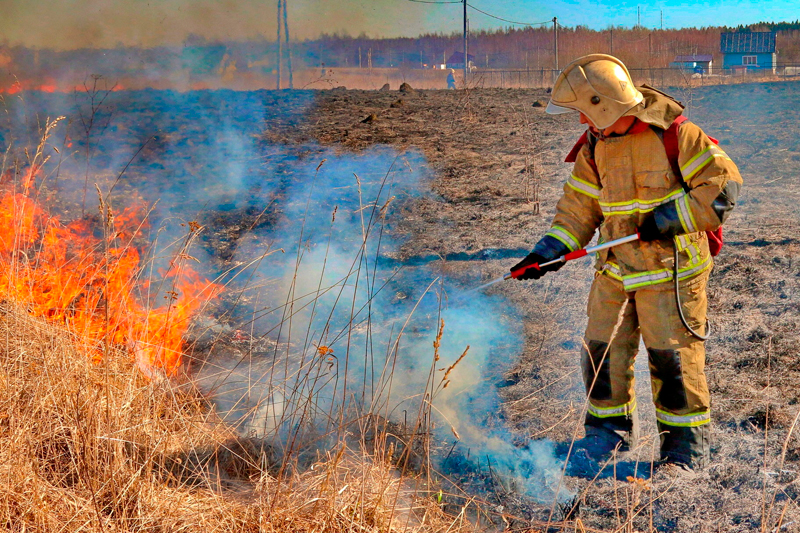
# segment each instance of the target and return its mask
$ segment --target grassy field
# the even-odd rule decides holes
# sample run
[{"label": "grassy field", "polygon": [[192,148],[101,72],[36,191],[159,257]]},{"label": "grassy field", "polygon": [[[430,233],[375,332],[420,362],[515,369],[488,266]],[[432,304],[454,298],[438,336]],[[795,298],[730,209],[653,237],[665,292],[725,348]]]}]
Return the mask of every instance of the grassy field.
[{"label": "grassy field", "polygon": [[[512,90],[262,93],[247,100],[265,108],[257,161],[248,151],[244,160],[280,186],[274,196],[225,183],[191,181],[204,169],[186,155],[176,163],[169,142],[188,153],[200,130],[181,138],[181,123],[143,150],[153,160],[130,166],[138,180],[119,184],[125,197],[141,199],[135,185],[165,166],[156,157],[172,158],[169,174],[198,189],[192,203],[213,196],[215,204],[198,219],[184,218],[163,265],[179,272],[155,294],[164,302],[131,313],[128,301],[141,301],[143,272],[154,273],[145,251],[150,239],[134,231],[148,218],[125,215],[121,198],[101,195],[101,214],[79,215],[84,175],[65,164],[60,180],[79,182],[68,199],[49,186],[60,159],[51,142],[6,154],[2,183],[8,215],[1,219],[6,288],[0,319],[0,453],[4,484],[0,488],[0,523],[12,531],[536,531],[791,531],[800,519],[800,440],[797,436],[798,241],[793,229],[798,221],[795,167],[800,151],[792,133],[799,90],[792,82],[681,89],[692,119],[718,138],[746,178],[740,205],[726,230],[727,244],[716,265],[709,293],[715,336],[709,343],[708,367],[715,430],[713,464],[691,481],[649,475],[655,438],[646,363],[635,368],[646,444],[618,461],[639,466],[633,476],[603,475],[595,479],[548,477],[546,467],[512,479],[480,448],[492,442],[505,454],[526,453],[545,458],[546,443],[580,437],[584,404],[577,365],[592,265],[575,263],[537,284],[497,284],[484,296],[460,297],[461,291],[498,277],[545,232],[569,166],[560,162],[581,129],[566,116],[551,117],[530,104],[547,99],[544,92]],[[236,404],[255,394],[253,383],[233,390],[233,405],[223,410],[219,391],[209,392],[198,369],[210,361],[212,368],[245,377],[278,367],[284,393],[297,383],[286,416],[291,431],[262,432],[251,422],[275,416],[275,400]],[[210,274],[208,280],[226,285],[221,298],[177,284],[196,255],[221,272],[240,263],[277,261],[247,288]],[[301,276],[304,264],[328,265],[325,276],[345,275],[341,288],[386,283],[387,290],[352,295],[336,317],[305,323],[333,285],[317,269]],[[385,197],[365,194],[354,202],[291,192],[298,182],[317,182],[322,190],[364,191],[395,174],[385,168],[387,159],[415,179]],[[359,359],[348,350],[371,339],[380,347],[370,365],[358,365],[358,387],[327,388],[330,368]],[[82,278],[78,292],[54,305],[49,299],[57,272]],[[235,306],[281,316],[272,324],[231,319]],[[361,401],[321,402],[330,391],[375,395],[371,410]],[[130,277],[110,277],[134,249],[143,260]],[[55,263],[45,244],[88,238],[65,248],[67,263]],[[413,307],[421,316],[402,336],[390,326]],[[111,144],[97,149],[100,158],[125,161],[136,148],[127,141],[124,159]],[[317,415],[328,422],[315,441],[287,445],[287,435],[313,437]],[[569,498],[542,500],[529,495],[538,488],[569,491]],[[26,222],[27,199],[55,202]],[[402,391],[403,413],[381,391],[393,383]],[[337,216],[349,248],[329,244]],[[107,133],[116,140],[135,127],[124,122]],[[99,186],[106,192],[117,177],[106,169]],[[167,345],[159,333],[174,328],[181,333]],[[291,334],[264,334],[268,327],[281,326]],[[185,359],[172,367],[167,356],[181,352]],[[227,206],[240,193],[253,201]],[[281,228],[305,228],[305,239]],[[366,368],[372,368],[375,383],[367,388]],[[308,169],[293,174],[287,160]],[[373,244],[379,235],[391,248]]]}]

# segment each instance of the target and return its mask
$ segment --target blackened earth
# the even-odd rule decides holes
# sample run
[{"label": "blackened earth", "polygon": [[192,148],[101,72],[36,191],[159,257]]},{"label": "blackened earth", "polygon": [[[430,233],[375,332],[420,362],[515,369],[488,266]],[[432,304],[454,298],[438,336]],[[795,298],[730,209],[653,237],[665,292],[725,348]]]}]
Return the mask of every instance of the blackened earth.
[{"label": "blackened earth", "polygon": [[[0,139],[34,146],[44,116],[69,115],[69,128],[56,131],[65,157],[59,174],[49,176],[55,192],[70,182],[70,195],[52,194],[65,219],[96,215],[95,180],[106,190],[115,183],[114,206],[160,198],[162,206],[181,204],[184,224],[194,215],[205,228],[201,248],[221,269],[234,259],[247,237],[286,221],[277,206],[297,176],[286,170],[286,160],[305,160],[311,168],[327,153],[359,155],[383,145],[425,156],[411,159],[430,194],[411,195],[397,204],[398,216],[389,229],[400,247],[386,253],[398,264],[435,264],[465,289],[499,277],[545,233],[571,166],[561,161],[582,131],[574,115],[546,116],[541,105],[548,95],[536,90],[475,89],[467,91],[261,91],[252,93],[141,91],[111,95],[96,109],[81,95],[28,95],[22,105],[7,98]],[[791,82],[671,89],[688,107],[687,115],[715,138],[741,169],[745,182],[739,204],[725,229],[726,246],[716,260],[709,291],[714,336],[708,343],[707,375],[713,398],[713,463],[692,480],[649,475],[656,434],[646,360],[636,362],[637,388],[645,445],[622,460],[638,463],[637,479],[565,479],[579,494],[582,524],[601,530],[715,531],[792,530],[800,523],[800,439],[796,422],[800,407],[800,359],[798,352],[800,277],[798,224],[800,217],[797,167],[800,162],[800,85]],[[521,315],[525,348],[505,355],[503,376],[492,376],[502,400],[498,411],[486,414],[487,425],[507,425],[519,442],[544,438],[562,441],[581,436],[583,396],[578,363],[592,265],[588,261],[571,264],[538,282],[503,282],[486,290],[505,298],[512,313]],[[503,506],[510,520],[523,525],[525,518],[547,516],[547,509],[530,514],[513,495],[497,489],[488,472],[469,470],[491,493],[493,509]],[[91,183],[83,179],[87,146],[91,157]],[[170,196],[178,189],[197,192],[190,199]],[[236,184],[219,176],[237,176]],[[83,127],[94,116],[93,130]]]},{"label": "blackened earth", "polygon": [[[640,480],[566,480],[580,490],[582,524],[604,530],[715,531],[790,530],[800,524],[800,438],[796,424],[800,406],[800,359],[798,351],[800,312],[800,273],[798,223],[800,145],[795,132],[800,128],[800,84],[772,83],[668,90],[686,104],[689,117],[715,138],[738,165],[745,181],[738,207],[725,228],[726,246],[716,260],[709,289],[710,313],[715,332],[708,344],[707,372],[713,404],[713,462],[693,480],[648,474],[657,441],[646,360],[637,361],[636,375],[645,446],[622,459],[639,462]],[[408,204],[399,231],[408,237],[397,256],[403,261],[435,255],[446,259],[444,271],[474,286],[500,276],[545,233],[571,166],[561,162],[582,130],[573,115],[547,116],[536,103],[547,98],[542,91],[477,89],[469,91],[416,91],[411,94],[354,91],[317,93],[300,121],[268,120],[264,138],[271,142],[294,143],[316,142],[358,152],[378,143],[422,151],[432,171],[432,196]],[[502,383],[502,407],[498,417],[522,439],[566,440],[581,436],[583,397],[578,364],[582,331],[586,322],[585,301],[594,271],[588,261],[568,266],[536,283],[507,282],[492,287],[523,315],[526,342],[523,352],[507,354],[510,367]],[[495,494],[497,505],[509,504],[509,496]],[[290,103],[291,94],[279,95]]]}]

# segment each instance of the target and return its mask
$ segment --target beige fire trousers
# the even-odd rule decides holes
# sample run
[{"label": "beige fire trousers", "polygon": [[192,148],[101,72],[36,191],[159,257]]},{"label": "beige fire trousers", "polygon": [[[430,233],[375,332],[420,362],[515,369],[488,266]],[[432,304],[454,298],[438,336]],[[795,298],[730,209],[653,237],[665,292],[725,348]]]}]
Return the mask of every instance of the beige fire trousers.
[{"label": "beige fire trousers", "polygon": [[[661,459],[684,462],[693,466],[705,464],[709,456],[708,433],[710,398],[704,370],[705,362],[704,342],[693,336],[681,323],[675,298],[674,287],[671,283],[624,292],[622,283],[598,272],[591,289],[588,305],[589,319],[582,358],[583,377],[589,399],[586,421],[587,430],[606,430],[617,434],[630,445],[636,438],[636,401],[634,389],[634,361],[642,337],[648,353],[651,383],[661,441]],[[706,332],[707,304],[706,288],[708,277],[707,272],[680,284],[680,293],[684,317],[692,328],[702,334]]]}]

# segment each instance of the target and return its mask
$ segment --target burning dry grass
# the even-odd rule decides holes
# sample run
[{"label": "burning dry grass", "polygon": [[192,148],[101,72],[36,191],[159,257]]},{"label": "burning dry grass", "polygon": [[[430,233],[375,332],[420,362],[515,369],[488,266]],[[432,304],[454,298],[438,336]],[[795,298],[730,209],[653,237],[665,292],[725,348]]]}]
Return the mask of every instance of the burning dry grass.
[{"label": "burning dry grass", "polygon": [[[43,204],[41,194],[48,177],[45,166],[50,158],[45,153],[51,133],[62,117],[45,123],[41,140],[34,151],[24,149],[25,159],[7,151],[0,166],[0,289],[4,298],[20,303],[33,314],[64,325],[82,339],[93,344],[88,351],[97,362],[114,347],[126,345],[135,351],[143,369],[157,367],[170,375],[176,372],[181,363],[182,339],[192,316],[220,290],[219,286],[201,278],[187,264],[193,258],[186,253],[200,228],[195,222],[189,222],[189,232],[170,261],[169,267],[161,270],[161,284],[152,284],[140,274],[149,266],[137,245],[149,225],[147,209],[134,205],[118,212],[112,209],[105,194],[97,186],[100,220],[85,217],[67,222],[49,212]],[[151,305],[158,295],[167,301],[163,306]]]},{"label": "burning dry grass", "polygon": [[[177,244],[160,289],[138,279],[144,266],[135,243],[146,219],[142,211],[114,213],[99,190],[101,221],[89,217],[65,224],[40,206],[37,171],[47,162],[41,151],[47,137],[26,164],[5,164],[0,199],[0,471],[0,526],[13,531],[279,531],[283,532],[398,531],[464,531],[471,527],[463,515],[451,518],[442,511],[441,494],[437,501],[391,467],[392,456],[381,458],[349,448],[342,438],[336,447],[300,468],[296,457],[280,457],[265,440],[246,438],[222,421],[188,377],[180,374],[184,334],[191,318],[219,288],[197,276],[187,267],[189,245],[201,228],[189,221],[187,238]],[[164,307],[150,307],[155,294],[167,298]]]},{"label": "burning dry grass", "polygon": [[126,352],[114,351],[99,365],[91,363],[82,344],[65,331],[6,301],[0,319],[0,468],[0,525],[13,531],[292,531],[325,532],[356,531],[463,531],[465,527],[442,513],[435,499],[418,497],[389,465],[343,447],[316,462],[309,471],[285,469],[280,480],[274,474],[269,448],[257,441],[237,438],[215,418],[193,387],[144,378]]}]

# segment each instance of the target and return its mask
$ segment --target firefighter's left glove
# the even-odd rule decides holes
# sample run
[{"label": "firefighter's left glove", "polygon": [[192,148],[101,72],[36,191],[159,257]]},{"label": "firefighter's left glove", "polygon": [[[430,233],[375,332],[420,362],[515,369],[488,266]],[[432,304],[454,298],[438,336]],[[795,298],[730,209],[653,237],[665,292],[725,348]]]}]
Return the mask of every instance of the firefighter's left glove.
[{"label": "firefighter's left glove", "polygon": [[652,212],[647,214],[637,230],[640,241],[648,242],[657,240],[668,237],[668,235],[663,234],[659,229],[654,215]]},{"label": "firefighter's left glove", "polygon": [[[556,271],[562,267],[564,263],[560,262],[546,267],[532,267],[527,269],[518,277],[515,279],[522,280],[527,280],[532,279],[537,280],[546,274],[544,273]],[[545,263],[552,259],[533,252],[532,252],[517,264],[510,269],[513,272],[529,265]]]}]

